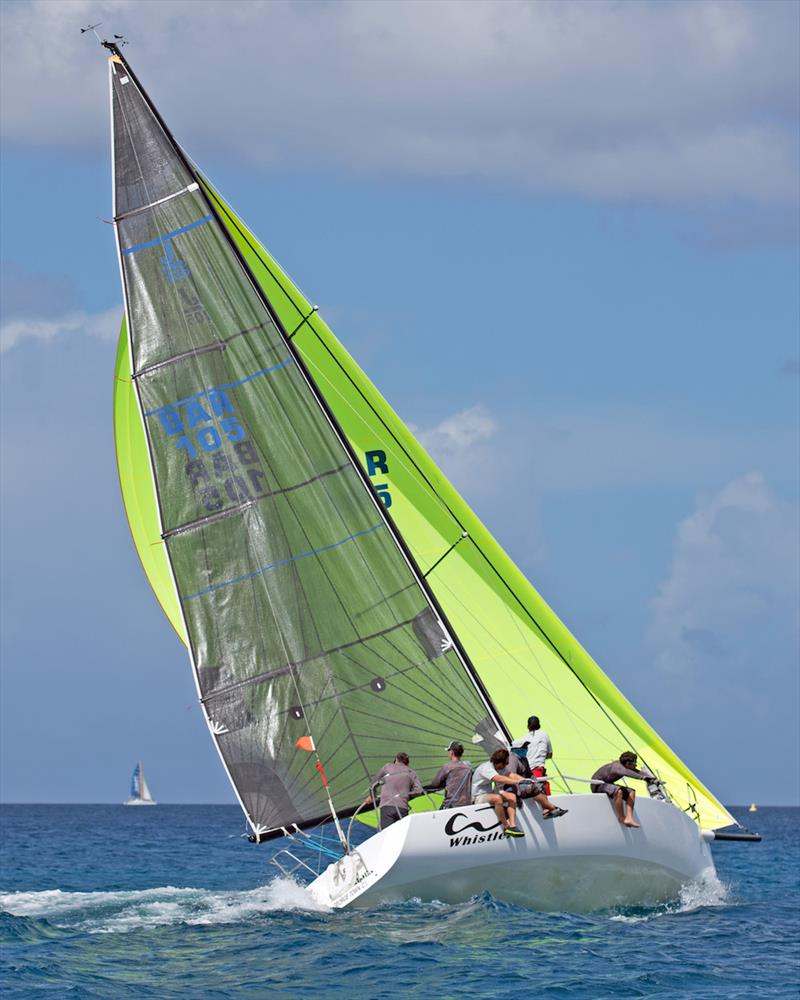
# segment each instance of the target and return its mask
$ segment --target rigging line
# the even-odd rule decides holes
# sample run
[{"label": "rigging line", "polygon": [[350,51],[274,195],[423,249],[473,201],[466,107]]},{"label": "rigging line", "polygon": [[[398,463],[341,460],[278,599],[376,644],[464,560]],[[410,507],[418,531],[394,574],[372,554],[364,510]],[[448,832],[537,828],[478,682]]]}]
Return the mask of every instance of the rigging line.
[{"label": "rigging line", "polygon": [[308,314],[304,316],[294,329],[287,335],[287,339],[290,340],[294,337],[307,322],[312,315],[318,311],[319,306],[314,305]]},{"label": "rigging line", "polygon": [[461,536],[448,549],[423,575],[426,577],[432,573],[439,565],[456,547],[463,539],[468,537],[468,533],[463,530]]}]

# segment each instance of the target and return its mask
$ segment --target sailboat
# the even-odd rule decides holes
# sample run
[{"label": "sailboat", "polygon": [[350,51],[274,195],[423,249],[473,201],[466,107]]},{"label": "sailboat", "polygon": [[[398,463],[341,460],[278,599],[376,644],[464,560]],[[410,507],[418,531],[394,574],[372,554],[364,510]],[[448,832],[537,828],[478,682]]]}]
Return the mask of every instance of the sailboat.
[{"label": "sailboat", "polygon": [[144,775],[143,764],[140,760],[134,768],[131,781],[131,786],[130,797],[125,801],[124,805],[129,806],[155,806],[157,803],[152,797]]},{"label": "sailboat", "polygon": [[[597,906],[658,901],[714,869],[709,844],[734,822],[732,816],[616,688],[505,553],[332,333],[317,310],[181,148],[116,43],[104,42],[109,52],[115,233],[125,304],[115,376],[115,442],[124,503],[137,550],[157,598],[189,652],[200,708],[256,844],[284,838],[273,858],[282,870],[306,878],[313,898],[334,907],[405,898],[460,900],[488,889],[498,897],[545,909],[589,910]],[[556,745],[550,775],[554,801],[569,813],[547,823],[536,805],[521,812],[524,837],[509,841],[486,806],[442,810],[440,798],[422,797],[409,817],[374,833],[375,810],[360,811],[373,775],[402,749],[425,782],[438,770],[450,740],[461,740],[472,765],[509,743],[535,712]],[[593,770],[630,748],[657,779],[652,797],[637,798],[638,830],[620,826],[605,795],[588,795]]]}]

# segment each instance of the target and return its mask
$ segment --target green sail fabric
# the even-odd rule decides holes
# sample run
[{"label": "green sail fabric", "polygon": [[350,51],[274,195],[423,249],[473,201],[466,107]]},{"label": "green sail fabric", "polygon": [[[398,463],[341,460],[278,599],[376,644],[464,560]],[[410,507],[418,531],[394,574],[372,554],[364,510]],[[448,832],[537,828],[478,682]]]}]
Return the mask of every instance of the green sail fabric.
[{"label": "green sail fabric", "polygon": [[[422,770],[435,768],[453,731],[495,733],[486,704],[397,541],[383,509],[330,422],[280,328],[253,285],[207,201],[129,74],[116,71],[112,62],[116,224],[128,324],[128,380],[116,384],[133,387],[146,446],[134,445],[140,474],[143,455],[152,469],[151,494],[168,569],[157,585],[169,578],[209,727],[253,829],[260,835],[326,818],[327,793],[307,747],[310,736],[322,755],[337,808],[351,812],[366,795],[371,776],[402,747]],[[131,451],[132,413],[120,397],[116,420],[120,452]],[[134,529],[152,531],[152,517],[136,515]]]},{"label": "green sail fabric", "polygon": [[[523,734],[528,714],[538,714],[554,745],[554,766],[550,770],[554,790],[587,791],[589,786],[559,776],[589,777],[597,767],[631,746],[664,781],[675,804],[691,812],[705,829],[729,825],[732,817],[623,696],[542,599],[468,507],[286,274],[209,185],[205,188],[285,328],[294,334],[292,341],[411,550],[428,581],[507,727],[515,735]],[[142,456],[137,460],[119,456],[121,479],[136,496],[134,512],[152,506],[152,490],[135,490],[146,478],[134,472]],[[174,601],[152,550],[142,562],[165,610],[174,619]],[[124,354],[116,385],[118,398],[131,393],[124,376]],[[468,743],[472,735],[466,727],[450,734]],[[140,551],[154,540],[143,535],[135,540]],[[144,518],[138,512],[131,520],[134,534]]]}]

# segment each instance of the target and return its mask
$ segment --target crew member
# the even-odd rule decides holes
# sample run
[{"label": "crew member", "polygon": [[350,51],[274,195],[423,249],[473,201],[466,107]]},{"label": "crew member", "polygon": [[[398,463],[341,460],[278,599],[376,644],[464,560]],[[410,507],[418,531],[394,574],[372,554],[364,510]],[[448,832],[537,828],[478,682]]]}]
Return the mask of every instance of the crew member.
[{"label": "crew member", "polygon": [[462,761],[464,746],[459,741],[452,741],[446,749],[449,761],[442,766],[433,779],[428,788],[432,790],[441,788],[445,788],[445,793],[442,808],[446,809],[468,805],[472,802],[472,769],[468,762]]},{"label": "crew member", "polygon": [[[380,829],[384,829],[397,821],[406,817],[409,812],[409,800],[423,794],[423,788],[416,773],[409,765],[409,756],[404,752],[398,752],[393,762],[385,764],[378,773],[371,784],[372,795],[380,794],[380,808],[379,813]],[[374,802],[373,797],[368,797],[363,804]]]},{"label": "crew member", "polygon": [[633,813],[636,796],[635,790],[626,786],[620,786],[615,783],[621,778],[628,777],[651,782],[655,776],[637,768],[637,755],[631,751],[624,751],[617,761],[613,761],[601,767],[593,774],[591,792],[596,793],[603,792],[609,796],[620,824],[634,828],[641,827],[633,818]]}]

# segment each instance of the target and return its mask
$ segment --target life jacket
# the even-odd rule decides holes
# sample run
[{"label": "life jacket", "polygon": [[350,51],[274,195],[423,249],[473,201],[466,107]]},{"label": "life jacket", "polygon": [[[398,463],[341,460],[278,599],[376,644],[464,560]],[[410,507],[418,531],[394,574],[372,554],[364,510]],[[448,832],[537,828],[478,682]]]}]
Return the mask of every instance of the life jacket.
[{"label": "life jacket", "polygon": [[523,777],[527,778],[531,778],[532,774],[530,766],[528,762],[527,755],[528,743],[521,747],[512,747],[510,752],[517,756],[521,762],[523,767]]}]

